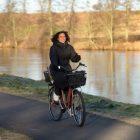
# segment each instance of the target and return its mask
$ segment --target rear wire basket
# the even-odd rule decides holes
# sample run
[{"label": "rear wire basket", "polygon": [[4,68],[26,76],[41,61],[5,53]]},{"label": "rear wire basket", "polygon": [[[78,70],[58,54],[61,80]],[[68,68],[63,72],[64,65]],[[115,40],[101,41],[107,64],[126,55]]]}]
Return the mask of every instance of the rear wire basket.
[{"label": "rear wire basket", "polygon": [[45,81],[50,84],[54,83],[53,82],[53,81],[50,71],[49,67],[47,67],[47,71],[44,71],[44,73]]},{"label": "rear wire basket", "polygon": [[51,82],[51,78],[49,72],[48,71],[44,71],[44,73],[45,81],[49,83]]}]

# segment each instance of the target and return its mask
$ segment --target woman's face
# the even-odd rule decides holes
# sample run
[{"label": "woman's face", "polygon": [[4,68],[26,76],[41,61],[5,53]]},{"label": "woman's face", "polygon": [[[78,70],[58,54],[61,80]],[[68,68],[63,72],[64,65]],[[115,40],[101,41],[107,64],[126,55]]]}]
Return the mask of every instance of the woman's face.
[{"label": "woman's face", "polygon": [[66,39],[66,37],[64,33],[60,33],[58,37],[58,41],[62,43],[65,43]]}]

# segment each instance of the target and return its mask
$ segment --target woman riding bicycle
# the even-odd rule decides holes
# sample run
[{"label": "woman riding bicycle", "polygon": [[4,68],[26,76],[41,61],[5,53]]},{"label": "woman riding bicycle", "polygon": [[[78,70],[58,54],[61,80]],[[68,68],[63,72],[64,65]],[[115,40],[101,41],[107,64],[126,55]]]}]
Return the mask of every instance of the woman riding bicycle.
[{"label": "woman riding bicycle", "polygon": [[61,90],[67,90],[67,86],[68,86],[67,80],[65,76],[65,70],[64,72],[63,67],[69,70],[71,70],[72,69],[70,65],[70,59],[73,62],[79,62],[81,60],[81,56],[77,54],[73,47],[69,44],[70,40],[70,38],[67,32],[65,31],[60,31],[53,35],[52,39],[51,40],[53,44],[50,49],[50,62],[51,60],[50,68],[51,74],[54,81],[55,87],[55,92],[57,95],[61,95]]}]

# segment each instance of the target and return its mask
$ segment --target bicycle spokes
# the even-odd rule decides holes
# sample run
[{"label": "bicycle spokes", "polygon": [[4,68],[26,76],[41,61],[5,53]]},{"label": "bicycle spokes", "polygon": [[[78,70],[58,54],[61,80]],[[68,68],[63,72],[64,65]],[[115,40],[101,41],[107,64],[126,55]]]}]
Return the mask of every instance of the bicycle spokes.
[{"label": "bicycle spokes", "polygon": [[85,111],[85,107],[83,97],[81,94],[81,92],[77,91],[76,92],[73,97],[73,107],[74,117],[75,121],[78,126],[83,126],[83,125],[85,121],[85,115],[86,117]]},{"label": "bicycle spokes", "polygon": [[62,116],[62,111],[60,107],[60,105],[58,101],[54,101],[53,96],[54,92],[50,92],[52,93],[49,95],[49,111],[51,115],[51,118],[56,121],[58,121]]},{"label": "bicycle spokes", "polygon": [[[74,117],[74,119],[77,125],[81,127],[82,126],[84,125],[86,113],[85,112],[85,107],[83,97],[81,94],[81,92],[77,91],[73,93],[73,91],[71,91],[70,93],[69,91],[69,96],[65,97],[64,96],[66,95],[62,94],[62,95],[59,99],[59,101],[55,101],[53,98],[53,91],[49,96],[49,107],[50,113],[52,117],[52,119],[57,121],[61,118],[63,113],[67,110],[68,114],[72,117]],[[70,100],[67,100],[68,99]]]}]

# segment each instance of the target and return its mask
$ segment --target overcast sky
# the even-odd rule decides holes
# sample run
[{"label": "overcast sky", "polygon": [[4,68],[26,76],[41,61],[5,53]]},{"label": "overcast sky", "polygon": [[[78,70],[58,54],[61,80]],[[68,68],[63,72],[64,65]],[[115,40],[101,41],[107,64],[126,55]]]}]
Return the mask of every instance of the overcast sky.
[{"label": "overcast sky", "polygon": [[[87,11],[92,10],[92,6],[98,2],[98,0],[75,0],[75,11]],[[52,7],[52,11],[58,12],[62,12],[67,10],[65,9],[69,10],[70,8],[68,2],[71,0],[53,0]],[[40,10],[38,2],[38,0],[27,0],[27,12],[30,13],[38,12]],[[139,0],[132,0],[133,2],[133,9],[138,10],[140,10],[140,2],[137,1]],[[6,0],[0,0],[0,12],[4,10],[5,8],[5,6]],[[17,11],[20,11],[22,9],[21,4],[20,2],[23,0],[14,0],[17,2],[17,6],[16,7]],[[58,6],[58,2],[60,3]]]}]

